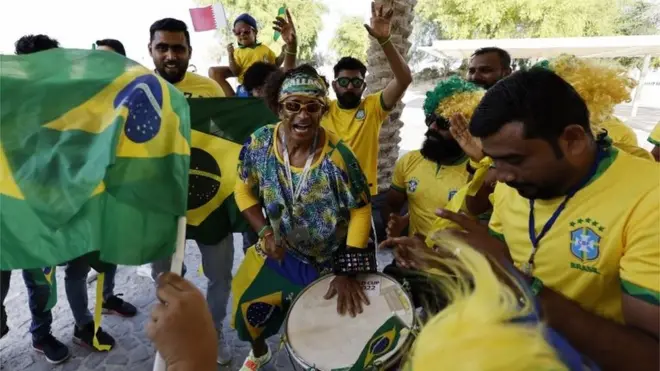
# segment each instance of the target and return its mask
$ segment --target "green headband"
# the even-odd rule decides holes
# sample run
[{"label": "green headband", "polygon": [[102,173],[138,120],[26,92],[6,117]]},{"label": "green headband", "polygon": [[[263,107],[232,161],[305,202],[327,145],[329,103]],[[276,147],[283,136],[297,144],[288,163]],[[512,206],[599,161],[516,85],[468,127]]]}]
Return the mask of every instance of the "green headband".
[{"label": "green headband", "polygon": [[327,88],[325,82],[319,77],[300,73],[302,74],[295,74],[286,78],[281,86],[279,94],[279,100],[280,102],[291,96],[304,96],[314,98],[325,101],[327,94]]}]

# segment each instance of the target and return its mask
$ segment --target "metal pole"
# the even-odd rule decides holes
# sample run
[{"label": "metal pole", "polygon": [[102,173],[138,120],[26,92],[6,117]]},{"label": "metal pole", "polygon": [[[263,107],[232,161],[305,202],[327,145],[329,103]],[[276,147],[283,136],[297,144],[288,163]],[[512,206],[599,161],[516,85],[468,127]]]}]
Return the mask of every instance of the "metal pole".
[{"label": "metal pole", "polygon": [[643,87],[644,82],[650,66],[651,55],[646,55],[644,58],[643,65],[638,83],[633,99],[632,104],[631,117],[636,117],[639,106],[639,100]]}]

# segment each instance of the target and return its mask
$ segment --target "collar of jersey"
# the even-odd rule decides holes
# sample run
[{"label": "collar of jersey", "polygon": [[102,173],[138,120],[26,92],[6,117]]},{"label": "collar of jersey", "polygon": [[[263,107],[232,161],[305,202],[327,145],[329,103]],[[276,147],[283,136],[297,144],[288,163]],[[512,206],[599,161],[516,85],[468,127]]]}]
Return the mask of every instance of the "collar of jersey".
[{"label": "collar of jersey", "polygon": [[254,45],[250,46],[245,46],[239,43],[238,42],[239,49],[247,49],[247,48],[251,49],[255,49],[262,44],[260,42],[256,42]]},{"label": "collar of jersey", "polygon": [[613,164],[618,154],[618,149],[611,145],[607,145],[605,149],[602,149],[607,152],[600,162],[596,171],[590,180],[585,184],[583,188],[588,186],[596,180],[603,174],[604,174],[609,167]]},{"label": "collar of jersey", "polygon": [[467,155],[464,154],[464,155],[458,158],[453,162],[448,164],[441,164],[437,163],[436,170],[436,175],[439,173],[440,169],[444,166],[448,166],[448,167],[460,165],[460,164],[465,162],[467,159]]}]

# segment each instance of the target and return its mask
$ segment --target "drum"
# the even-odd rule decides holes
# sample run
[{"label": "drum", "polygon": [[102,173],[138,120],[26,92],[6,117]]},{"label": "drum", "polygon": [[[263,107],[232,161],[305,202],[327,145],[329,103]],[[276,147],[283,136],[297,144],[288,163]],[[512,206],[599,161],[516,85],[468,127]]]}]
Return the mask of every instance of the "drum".
[{"label": "drum", "polygon": [[385,369],[396,364],[410,347],[415,338],[409,329],[413,329],[416,324],[415,309],[410,298],[399,283],[384,274],[376,273],[358,276],[371,304],[363,307],[363,312],[354,318],[349,315],[341,316],[337,313],[336,297],[330,300],[323,299],[335,275],[325,276],[308,285],[293,301],[285,322],[285,341],[286,349],[294,360],[306,370],[330,371],[350,368],[358,359],[361,353],[372,337],[386,321],[396,315],[407,328],[402,331],[397,343],[388,353],[377,356],[374,364]]}]

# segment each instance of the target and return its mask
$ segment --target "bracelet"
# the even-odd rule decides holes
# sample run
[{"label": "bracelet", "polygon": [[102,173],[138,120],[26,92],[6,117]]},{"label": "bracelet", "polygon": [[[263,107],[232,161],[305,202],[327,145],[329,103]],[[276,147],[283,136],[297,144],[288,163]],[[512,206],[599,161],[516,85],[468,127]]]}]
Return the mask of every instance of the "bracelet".
[{"label": "bracelet", "polygon": [[297,51],[295,52],[291,52],[287,49],[285,47],[284,51],[286,55],[295,55],[293,56],[297,55]]},{"label": "bracelet", "polygon": [[268,230],[270,230],[272,233],[272,227],[269,225],[267,224],[263,227],[262,227],[258,233],[258,237],[261,238],[263,238]]},{"label": "bracelet", "polygon": [[380,46],[383,46],[390,42],[392,38],[392,35],[390,35],[384,42],[380,42],[380,39],[379,42]]},{"label": "bracelet", "polygon": [[344,248],[333,253],[332,264],[333,272],[335,275],[348,276],[363,273],[375,273],[377,270],[375,251],[370,249],[350,248]]}]

